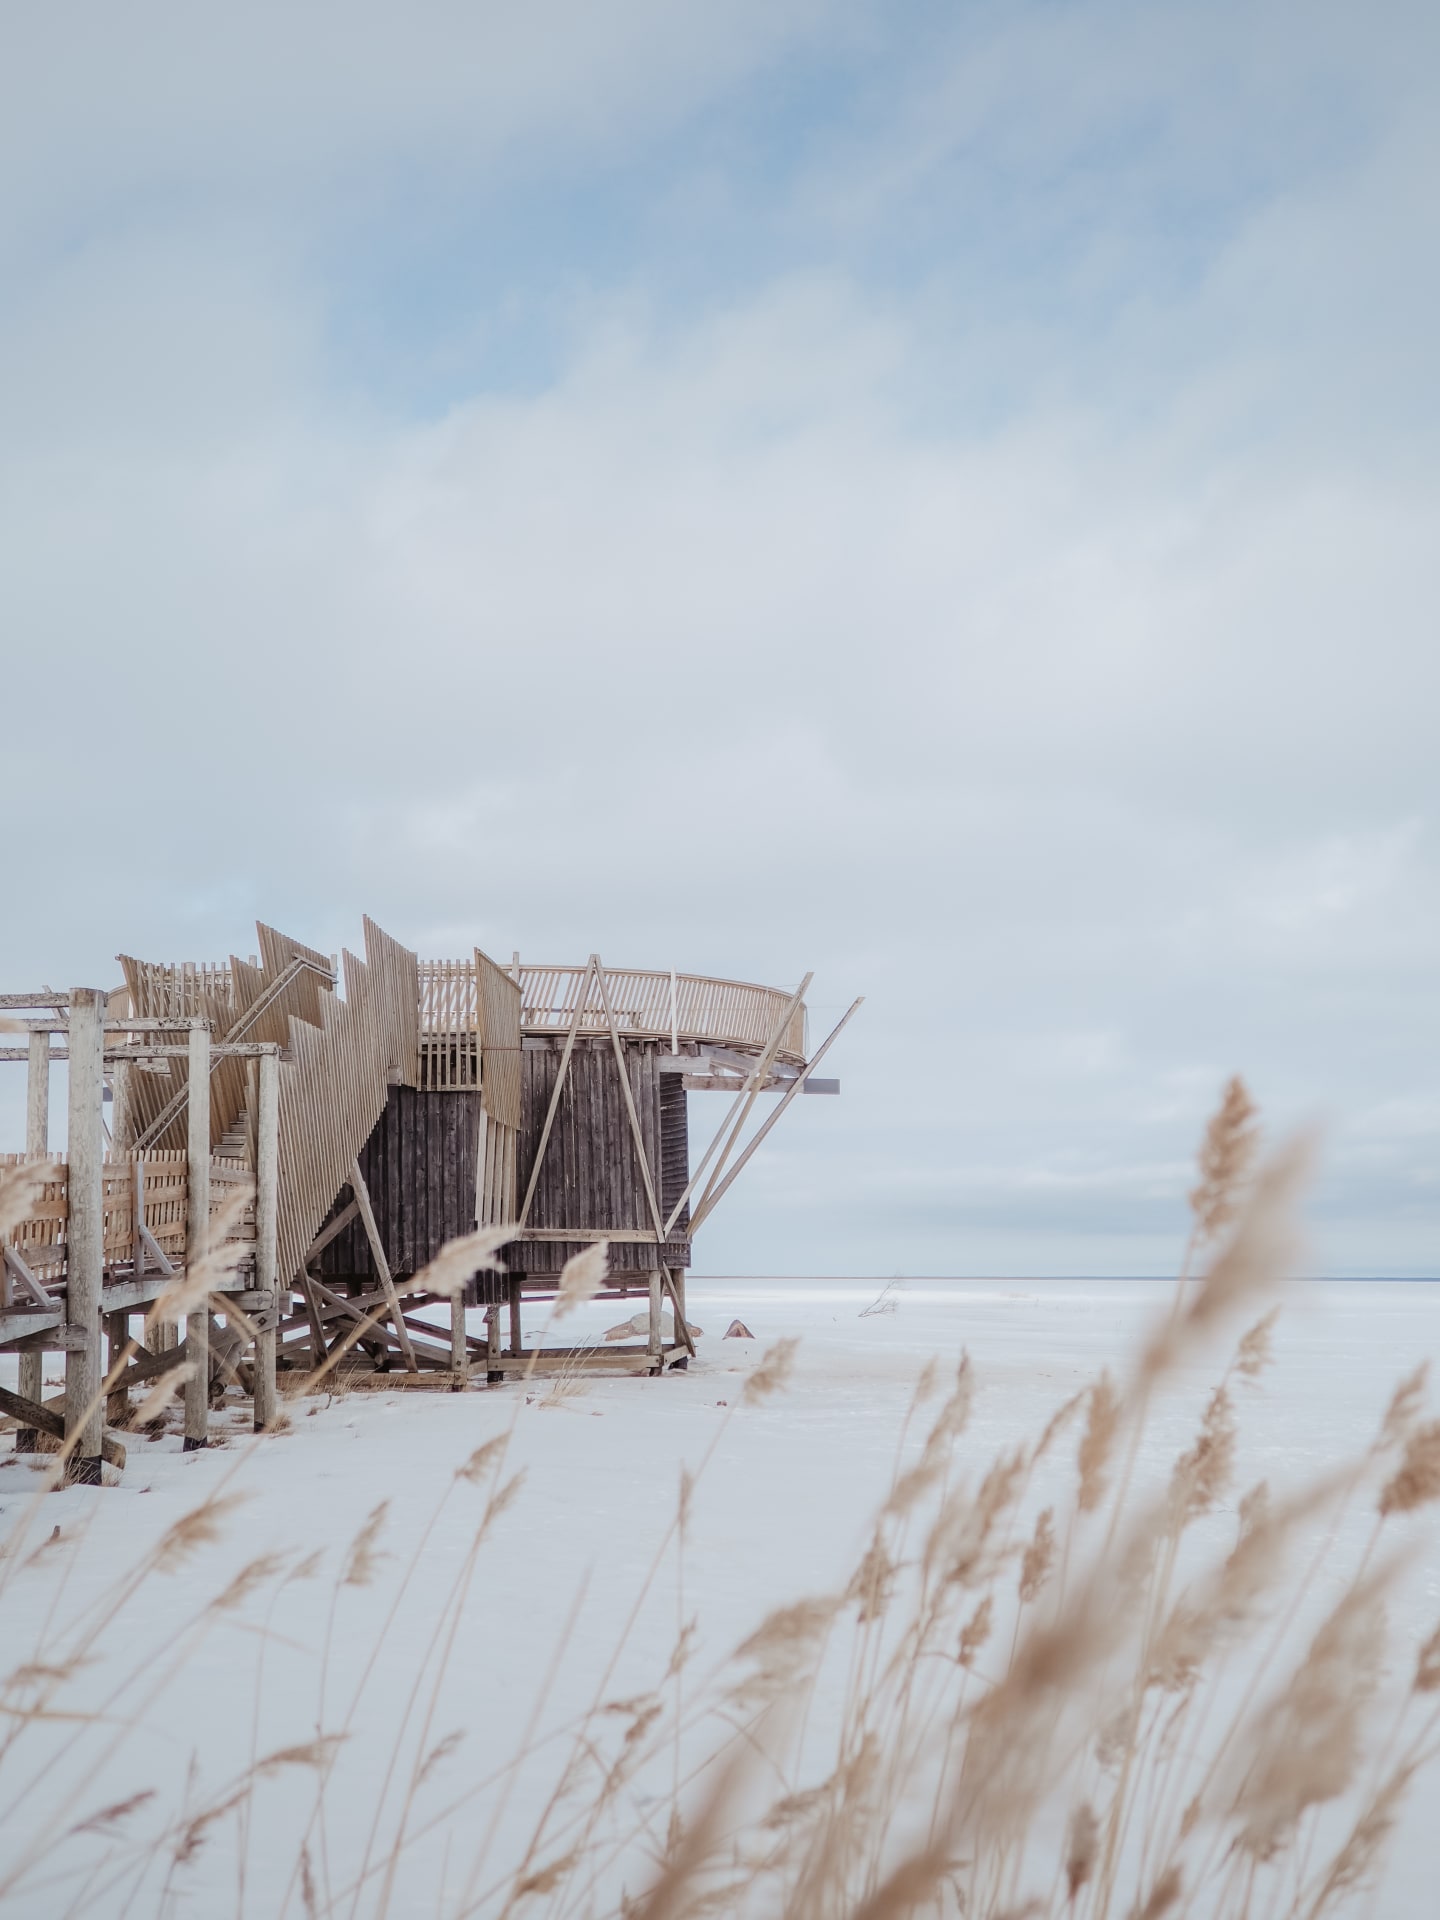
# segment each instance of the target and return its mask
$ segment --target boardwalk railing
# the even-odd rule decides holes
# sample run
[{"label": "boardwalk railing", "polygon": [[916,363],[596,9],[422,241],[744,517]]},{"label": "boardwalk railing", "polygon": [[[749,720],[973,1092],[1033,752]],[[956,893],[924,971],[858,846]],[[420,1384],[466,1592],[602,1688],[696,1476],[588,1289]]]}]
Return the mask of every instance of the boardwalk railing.
[{"label": "boardwalk railing", "polygon": [[[786,991],[738,981],[664,971],[606,969],[606,980],[617,1025],[624,1036],[760,1050],[769,1042],[793,997]],[[420,967],[422,1049],[445,1054],[443,1075],[430,1082],[437,1085],[468,1085],[468,1046],[476,1029],[476,973],[470,961],[422,961]],[[572,1026],[587,968],[583,966],[520,966],[521,1030],[530,1035],[563,1034]],[[790,1015],[777,1058],[797,1066],[805,1060],[805,1010],[802,1004]],[[581,1019],[582,1031],[606,1032],[605,1013],[597,998]]]},{"label": "boardwalk railing", "polygon": [[[142,1222],[153,1244],[178,1270],[184,1263],[189,1180],[185,1152],[153,1151],[143,1155],[127,1155],[105,1160],[102,1179],[104,1268],[107,1272],[133,1265]],[[68,1168],[63,1156],[46,1156],[44,1182],[23,1220],[12,1225],[5,1245],[45,1288],[64,1287],[69,1213]],[[213,1219],[240,1189],[248,1200],[229,1238],[252,1243],[255,1236],[254,1211],[255,1175],[242,1164],[216,1157],[210,1161],[210,1214]],[[0,1313],[27,1302],[0,1250]],[[0,1168],[25,1164],[25,1155],[0,1154]]]}]

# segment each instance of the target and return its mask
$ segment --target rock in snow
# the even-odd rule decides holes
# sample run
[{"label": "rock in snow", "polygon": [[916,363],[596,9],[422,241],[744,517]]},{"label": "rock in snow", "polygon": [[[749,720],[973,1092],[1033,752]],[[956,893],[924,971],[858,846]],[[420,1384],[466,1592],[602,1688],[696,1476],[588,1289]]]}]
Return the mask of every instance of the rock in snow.
[{"label": "rock in snow", "polygon": [[728,1328],[723,1338],[738,1338],[751,1339],[756,1338],[749,1328],[739,1319],[733,1319]]},{"label": "rock in snow", "polygon": [[[643,1338],[648,1335],[649,1321],[648,1311],[635,1314],[630,1319],[607,1330],[603,1337],[606,1342],[615,1342],[636,1338]],[[674,1319],[672,1314],[662,1315],[662,1339],[674,1340]],[[686,1322],[692,1341],[703,1336],[703,1330],[692,1323]]]}]

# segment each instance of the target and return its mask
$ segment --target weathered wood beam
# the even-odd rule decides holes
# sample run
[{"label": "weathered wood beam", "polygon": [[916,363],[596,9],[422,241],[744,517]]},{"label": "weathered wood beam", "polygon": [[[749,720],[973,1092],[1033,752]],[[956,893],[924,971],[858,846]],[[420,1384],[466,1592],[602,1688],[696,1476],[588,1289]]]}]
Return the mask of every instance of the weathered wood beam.
[{"label": "weathered wood beam", "polygon": [[[557,1228],[528,1228],[514,1236],[517,1241],[544,1243],[591,1243],[603,1240],[619,1243],[652,1245],[656,1243],[655,1229],[618,1228]],[[662,1248],[669,1247],[679,1250],[687,1245],[686,1237],[678,1236],[660,1242]]]},{"label": "weathered wood beam", "polygon": [[60,1304],[50,1296],[34,1275],[18,1249],[5,1244],[3,1248],[3,1263],[9,1274],[17,1281],[28,1296],[31,1305],[44,1311]]},{"label": "weathered wood beam", "polygon": [[388,1259],[376,1223],[367,1187],[357,1159],[351,1166],[350,1181],[372,1255],[386,1298],[395,1318],[398,1340],[408,1371],[415,1370],[415,1359],[401,1312]]},{"label": "weathered wood beam", "polygon": [[360,1214],[359,1201],[353,1198],[338,1216],[321,1229],[305,1254],[305,1264],[318,1257]]},{"label": "weathered wood beam", "polygon": [[[66,1418],[56,1408],[0,1387],[0,1410],[23,1424],[19,1431],[41,1432],[62,1444],[66,1438]],[[123,1470],[126,1462],[126,1450],[120,1442],[103,1432],[96,1458]],[[69,1477],[78,1478],[73,1472],[73,1455]],[[64,1399],[57,1397],[57,1405],[64,1405]]]},{"label": "weathered wood beam", "polygon": [[0,1316],[0,1348],[18,1352],[23,1367],[25,1362],[48,1351],[62,1350],[63,1342],[58,1336],[64,1329],[63,1315],[58,1307],[48,1313],[12,1309]]}]

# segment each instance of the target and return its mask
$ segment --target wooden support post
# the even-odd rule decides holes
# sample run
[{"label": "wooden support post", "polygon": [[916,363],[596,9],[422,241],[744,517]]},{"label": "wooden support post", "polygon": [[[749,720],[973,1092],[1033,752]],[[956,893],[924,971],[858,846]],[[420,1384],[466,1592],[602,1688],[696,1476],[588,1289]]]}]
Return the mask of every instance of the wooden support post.
[{"label": "wooden support post", "polygon": [[315,1292],[315,1284],[308,1270],[303,1269],[297,1277],[305,1306],[310,1329],[310,1340],[312,1363],[312,1370],[321,1368],[329,1356],[323,1330],[323,1322]]},{"label": "wooden support post", "polygon": [[29,1034],[27,1096],[27,1134],[26,1155],[31,1158],[43,1157],[48,1153],[50,1048],[50,1033],[33,1031]]},{"label": "wooden support post", "polygon": [[71,993],[68,1042],[69,1080],[67,1139],[67,1320],[73,1344],[66,1351],[65,1426],[67,1442],[73,1442],[67,1477],[81,1484],[100,1484],[103,1429],[101,1350],[101,1298],[103,1279],[103,1193],[104,1159],[103,1092],[104,1016],[108,995],[98,989],[76,988]]},{"label": "wooden support post", "polygon": [[366,1184],[357,1161],[351,1165],[350,1181],[376,1268],[393,1318],[395,1330],[407,1371],[413,1373],[418,1371],[418,1365],[402,1313],[385,1250],[379,1234]]},{"label": "wooden support post", "polygon": [[[106,1363],[107,1375],[112,1373],[121,1359],[129,1340],[129,1316],[127,1311],[118,1311],[105,1316],[107,1340]],[[121,1428],[126,1424],[128,1413],[128,1389],[123,1385],[115,1385],[107,1398],[105,1421],[111,1428]]]},{"label": "wooden support post", "polygon": [[509,1278],[508,1287],[510,1349],[511,1357],[518,1359],[523,1351],[522,1299],[522,1277],[513,1273]]},{"label": "wooden support post", "polygon": [[[186,1273],[193,1273],[208,1251],[210,1168],[210,1035],[208,1027],[197,1023],[190,1028],[187,1118],[187,1158],[188,1192],[186,1238]],[[204,1449],[208,1440],[210,1368],[210,1313],[207,1299],[186,1317],[186,1348],[194,1370],[185,1387],[184,1451]]]},{"label": "wooden support post", "polygon": [[503,1383],[504,1375],[501,1364],[500,1311],[497,1303],[486,1308],[487,1364],[487,1384]]},{"label": "wooden support post", "polygon": [[110,1070],[112,1094],[111,1127],[111,1157],[117,1159],[130,1150],[135,1130],[134,1115],[133,1063],[125,1061],[113,1061]]},{"label": "wooden support post", "polygon": [[[255,1117],[256,1217],[256,1290],[275,1290],[278,1285],[277,1256],[278,1212],[278,1106],[279,1060],[276,1051],[259,1057],[257,1112]],[[277,1412],[276,1370],[278,1299],[262,1314],[261,1327],[256,1341],[254,1395],[254,1430],[263,1433],[274,1424]]]},{"label": "wooden support post", "polygon": [[[636,1108],[623,1049],[609,996],[606,975],[597,955],[591,958],[599,986],[638,1163],[642,1174],[647,1202],[650,1211],[658,1261],[665,1234],[645,1143]],[[657,1288],[668,1284],[673,1296],[674,1288],[667,1268],[652,1274],[650,1283],[652,1339],[657,1338],[658,1321]],[[677,1342],[684,1344],[689,1355],[693,1356],[696,1350],[682,1315],[676,1329]]]},{"label": "wooden support post", "polygon": [[[49,1055],[51,1035],[47,1032],[32,1032],[29,1036],[27,1098],[26,1154],[28,1158],[44,1158],[48,1152],[49,1088],[50,1066]],[[44,1355],[38,1351],[19,1355],[18,1392],[24,1399],[36,1403],[43,1401]],[[16,1453],[34,1453],[37,1449],[36,1429],[21,1426],[16,1433]]]},{"label": "wooden support post", "polygon": [[465,1290],[461,1287],[451,1297],[451,1320],[450,1324],[451,1368],[457,1376],[457,1391],[463,1383],[463,1377],[468,1371],[469,1362],[466,1335],[466,1319]]},{"label": "wooden support post", "polygon": [[683,1344],[687,1350],[686,1356],[676,1361],[675,1366],[677,1370],[688,1369],[689,1359],[695,1355],[693,1336],[690,1331],[685,1301],[685,1269],[678,1267],[673,1269],[666,1265],[662,1270],[662,1280],[671,1298],[677,1345]]},{"label": "wooden support post", "polygon": [[649,1288],[648,1350],[652,1360],[659,1363],[663,1353],[662,1320],[662,1273],[657,1269],[653,1269],[648,1276]]}]

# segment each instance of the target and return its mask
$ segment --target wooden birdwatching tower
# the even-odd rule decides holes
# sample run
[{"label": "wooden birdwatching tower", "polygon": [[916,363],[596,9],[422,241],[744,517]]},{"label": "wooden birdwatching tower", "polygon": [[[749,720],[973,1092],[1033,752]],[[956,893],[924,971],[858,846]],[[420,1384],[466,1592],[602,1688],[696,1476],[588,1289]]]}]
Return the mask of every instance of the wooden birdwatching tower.
[{"label": "wooden birdwatching tower", "polygon": [[[861,1002],[856,1001],[821,1047],[807,1051],[805,980],[793,991],[668,971],[608,970],[596,955],[575,966],[500,965],[478,950],[467,960],[423,961],[366,920],[363,957],[332,958],[261,925],[256,956],[212,965],[153,963],[122,955],[123,987],[0,994],[7,1023],[25,1038],[0,1057],[28,1064],[26,1153],[0,1155],[0,1347],[20,1354],[19,1393],[0,1392],[21,1448],[65,1448],[72,1478],[99,1480],[102,1457],[121,1465],[130,1391],[185,1365],[185,1445],[204,1446],[211,1400],[235,1383],[253,1395],[257,1431],[274,1422],[278,1391],[342,1367],[354,1384],[461,1386],[561,1364],[652,1373],[687,1364],[695,1348],[684,1305],[693,1238],[796,1095],[839,1089],[813,1072]],[[601,1240],[609,1244],[605,1298],[640,1293],[649,1305],[643,1340],[580,1350],[525,1347],[524,1302],[553,1296],[566,1260]],[[445,1246],[479,1228],[507,1229],[499,1271],[480,1265],[459,1293],[434,1291],[425,1270]],[[692,1170],[688,1095],[701,1090],[730,1094],[724,1117]],[[49,1154],[49,1063],[68,1060],[66,1152]],[[65,1354],[64,1399],[42,1401],[43,1354]],[[183,1342],[156,1314],[183,1301]],[[480,1331],[467,1327],[466,1308],[485,1309]],[[776,1103],[754,1124],[763,1096]]]}]

